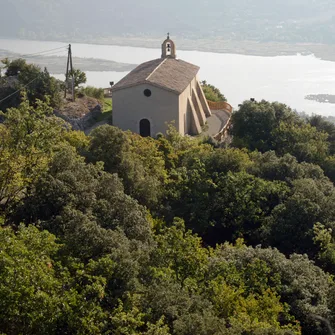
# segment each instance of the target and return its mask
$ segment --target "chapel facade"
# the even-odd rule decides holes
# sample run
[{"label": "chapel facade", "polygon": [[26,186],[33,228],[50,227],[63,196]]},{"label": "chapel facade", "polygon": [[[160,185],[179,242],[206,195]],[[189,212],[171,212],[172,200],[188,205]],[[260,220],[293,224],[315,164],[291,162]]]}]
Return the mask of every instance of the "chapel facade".
[{"label": "chapel facade", "polygon": [[201,133],[207,117],[211,116],[211,112],[201,87],[198,77],[199,67],[179,59],[177,59],[175,43],[170,38],[168,33],[167,39],[163,42],[161,57],[144,63],[138,66],[122,79],[112,88],[113,98],[113,125],[125,130],[129,130],[142,135],[155,137],[159,133],[165,133],[169,123],[173,123],[180,134],[196,135]]}]

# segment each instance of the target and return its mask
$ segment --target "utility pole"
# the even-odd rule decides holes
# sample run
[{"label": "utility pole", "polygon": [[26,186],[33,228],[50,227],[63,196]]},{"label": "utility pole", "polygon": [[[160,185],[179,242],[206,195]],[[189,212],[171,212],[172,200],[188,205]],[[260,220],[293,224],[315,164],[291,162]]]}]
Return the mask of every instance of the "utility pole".
[{"label": "utility pole", "polygon": [[67,91],[68,87],[69,80],[69,76],[71,73],[71,84],[72,100],[75,101],[74,81],[74,75],[72,59],[72,55],[71,44],[69,44],[68,51],[67,65],[66,74],[66,79],[65,83],[66,83],[65,87],[64,98],[66,98]]}]

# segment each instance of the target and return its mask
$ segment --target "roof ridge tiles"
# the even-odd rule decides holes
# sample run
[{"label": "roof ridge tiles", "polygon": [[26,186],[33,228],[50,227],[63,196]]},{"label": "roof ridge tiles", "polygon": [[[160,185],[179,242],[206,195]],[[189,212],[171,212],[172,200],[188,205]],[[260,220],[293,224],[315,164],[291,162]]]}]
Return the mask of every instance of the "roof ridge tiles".
[{"label": "roof ridge tiles", "polygon": [[111,90],[114,91],[124,89],[138,85],[145,84],[152,85],[178,93],[182,93],[191,81],[192,81],[199,71],[199,67],[190,63],[178,59],[168,58],[163,59],[159,58],[140,64],[116,84]]},{"label": "roof ridge tiles", "polygon": [[155,72],[167,59],[168,58],[166,58],[161,61],[163,62],[160,62],[160,63],[149,75],[145,80],[148,81],[149,79]]}]

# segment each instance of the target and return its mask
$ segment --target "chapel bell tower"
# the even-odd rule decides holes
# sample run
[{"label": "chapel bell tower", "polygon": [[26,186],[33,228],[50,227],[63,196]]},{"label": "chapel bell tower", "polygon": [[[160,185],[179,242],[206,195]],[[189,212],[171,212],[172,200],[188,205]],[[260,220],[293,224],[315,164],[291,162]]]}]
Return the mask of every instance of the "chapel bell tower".
[{"label": "chapel bell tower", "polygon": [[176,50],[174,42],[170,39],[169,33],[168,32],[167,39],[163,42],[162,47],[162,58],[176,58]]}]

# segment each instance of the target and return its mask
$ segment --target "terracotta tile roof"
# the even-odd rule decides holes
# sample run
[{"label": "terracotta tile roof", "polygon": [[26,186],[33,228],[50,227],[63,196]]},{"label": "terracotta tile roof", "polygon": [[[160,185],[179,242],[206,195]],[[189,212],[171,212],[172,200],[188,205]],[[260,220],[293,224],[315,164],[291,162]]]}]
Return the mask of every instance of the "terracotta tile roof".
[{"label": "terracotta tile roof", "polygon": [[115,91],[119,90],[140,84],[150,84],[161,87],[168,90],[173,91],[179,94],[183,92],[199,71],[199,67],[181,60],[179,60],[172,58],[166,58],[164,59],[160,58],[142,64],[137,67],[117,83],[112,90]]}]

